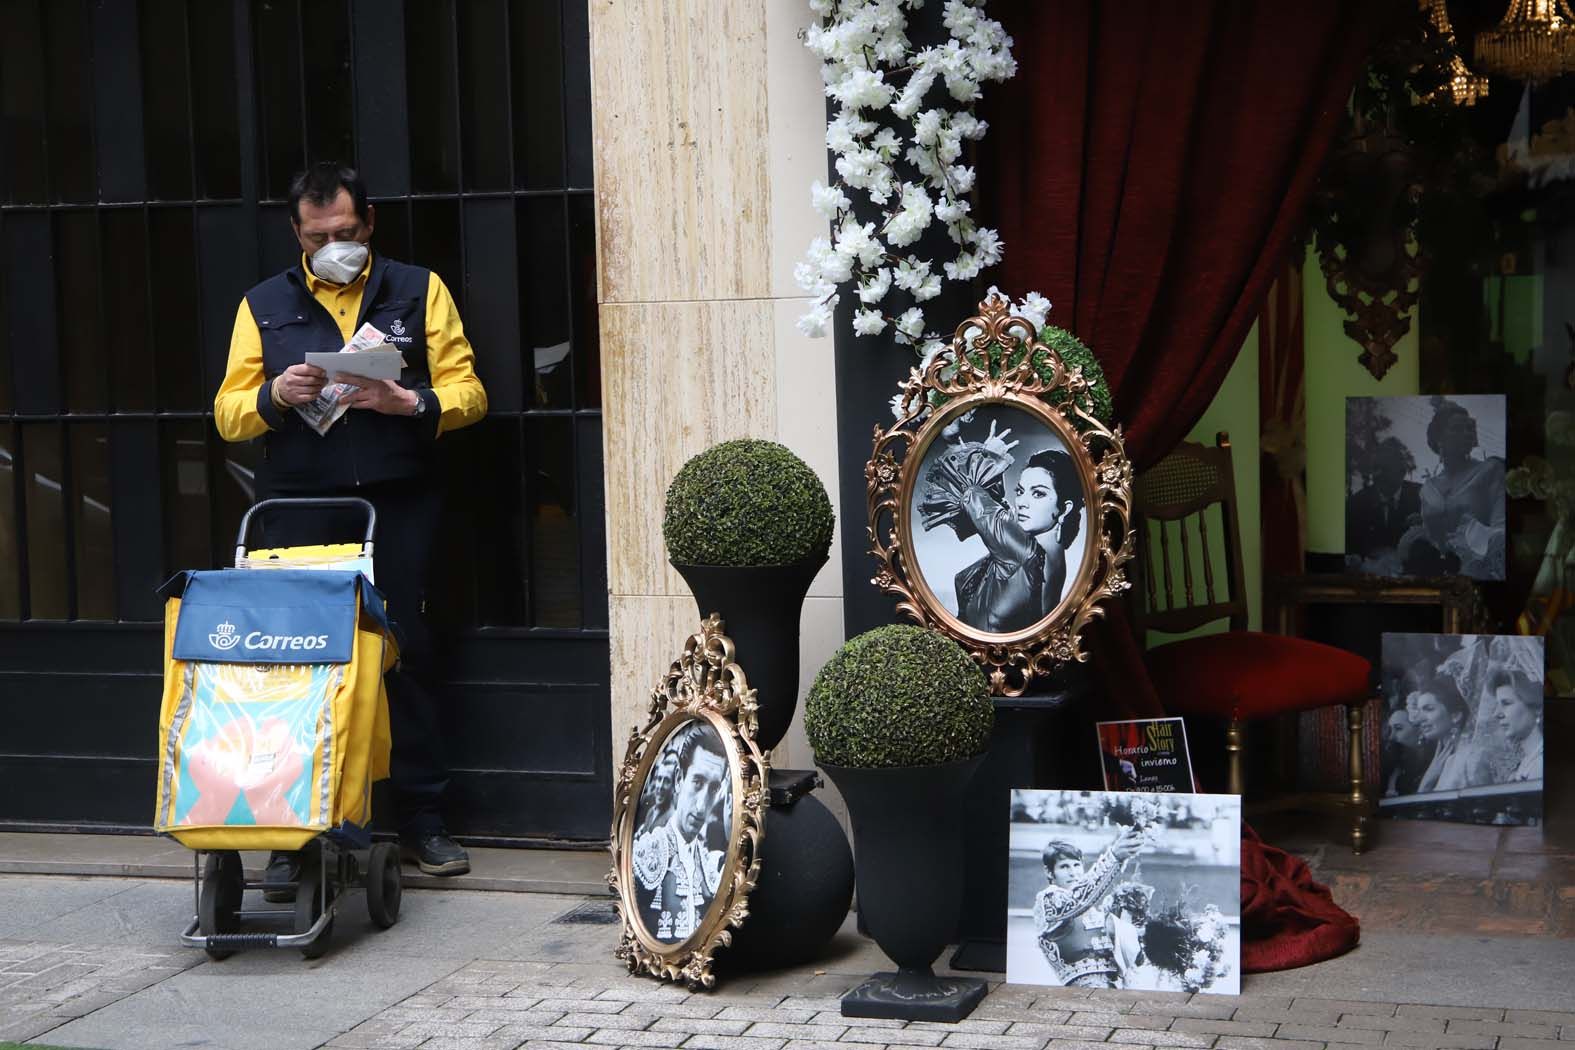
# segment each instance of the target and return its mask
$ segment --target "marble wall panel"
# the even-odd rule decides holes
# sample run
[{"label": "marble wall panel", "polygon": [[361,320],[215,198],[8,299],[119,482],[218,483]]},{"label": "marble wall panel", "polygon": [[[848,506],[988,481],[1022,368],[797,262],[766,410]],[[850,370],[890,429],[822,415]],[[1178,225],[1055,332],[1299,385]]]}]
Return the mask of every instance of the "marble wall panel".
[{"label": "marble wall panel", "polygon": [[686,460],[717,442],[742,437],[773,437],[777,432],[776,369],[772,301],[684,302],[652,304],[604,304],[599,311],[604,370],[604,430],[609,586],[612,595],[688,595],[681,578],[668,566],[661,530],[666,488]]},{"label": "marble wall panel", "polygon": [[598,211],[599,300],[604,303],[763,297],[771,295],[770,256],[771,191],[768,148],[766,0],[591,0],[593,143]]}]

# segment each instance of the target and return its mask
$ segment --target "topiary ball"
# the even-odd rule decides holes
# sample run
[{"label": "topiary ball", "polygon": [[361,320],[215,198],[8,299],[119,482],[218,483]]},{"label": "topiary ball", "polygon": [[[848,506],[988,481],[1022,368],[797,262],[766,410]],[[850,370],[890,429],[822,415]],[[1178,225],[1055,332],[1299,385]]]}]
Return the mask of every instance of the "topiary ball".
[{"label": "topiary ball", "polygon": [[[1089,384],[1089,390],[1077,400],[1079,407],[1105,425],[1110,427],[1114,420],[1113,396],[1106,377],[1095,353],[1068,330],[1052,325],[1046,325],[1039,331],[1038,340],[1057,352],[1067,369],[1078,369]],[[985,352],[970,351],[969,355],[977,367],[987,367],[990,375],[996,376],[1019,365],[1027,349],[1020,347],[1009,353],[999,344],[991,343]],[[1047,382],[1053,378],[1054,368],[1048,354],[1041,351],[1036,354],[1033,364],[1035,371]],[[1047,395],[1047,400],[1054,404],[1064,403],[1069,395],[1059,390]],[[930,403],[935,407],[950,399],[932,392]]]},{"label": "topiary ball", "polygon": [[[1114,419],[1113,398],[1106,378],[1095,354],[1070,331],[1048,324],[1040,331],[1039,340],[1058,353],[1067,369],[1080,369],[1083,376],[1090,384],[1089,392],[1079,400],[1079,407],[1108,427]],[[1036,369],[1047,378],[1052,371],[1049,361],[1036,361]],[[1066,393],[1057,392],[1048,398],[1053,403],[1060,403],[1066,399]]]},{"label": "topiary ball", "polygon": [[827,492],[817,475],[789,449],[773,441],[741,439],[720,443],[690,459],[677,474],[667,491],[663,532],[670,560],[679,565],[775,566],[827,558],[834,529],[834,518]]},{"label": "topiary ball", "polygon": [[825,765],[864,768],[912,767],[954,762],[978,756],[987,749],[995,715],[983,671],[957,642],[936,632],[909,625],[891,625],[873,629],[846,642],[821,668],[806,699],[804,725],[817,762]]}]

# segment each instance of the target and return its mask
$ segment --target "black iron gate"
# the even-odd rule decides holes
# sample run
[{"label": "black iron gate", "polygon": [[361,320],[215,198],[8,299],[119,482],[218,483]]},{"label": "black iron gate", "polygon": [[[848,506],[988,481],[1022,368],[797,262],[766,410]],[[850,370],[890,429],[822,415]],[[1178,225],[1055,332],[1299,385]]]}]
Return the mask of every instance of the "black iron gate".
[{"label": "black iron gate", "polygon": [[221,443],[211,423],[211,398],[222,376],[237,303],[250,284],[297,261],[284,199],[288,178],[309,159],[347,158],[362,169],[378,211],[373,249],[436,269],[456,296],[490,400],[486,421],[441,439],[449,495],[432,616],[448,644],[453,830],[475,841],[604,840],[610,799],[607,625],[586,4],[562,0],[0,0],[0,713],[0,826],[146,827],[151,810],[161,641],[154,587],[174,569],[224,565],[251,491],[255,448]]}]

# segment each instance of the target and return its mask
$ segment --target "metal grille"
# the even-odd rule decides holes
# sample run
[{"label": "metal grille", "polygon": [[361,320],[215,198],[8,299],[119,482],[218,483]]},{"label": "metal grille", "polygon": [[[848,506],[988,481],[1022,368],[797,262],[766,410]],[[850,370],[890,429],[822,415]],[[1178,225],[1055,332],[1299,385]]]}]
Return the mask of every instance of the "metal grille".
[{"label": "metal grille", "polygon": [[0,0],[0,87],[6,116],[0,148],[0,620],[154,621],[161,614],[152,589],[174,569],[224,564],[239,516],[252,499],[258,448],[221,443],[209,421],[237,303],[248,286],[297,261],[284,198],[289,177],[309,160],[344,157],[362,169],[377,210],[374,249],[436,269],[458,300],[492,407],[486,422],[440,441],[455,515],[446,525],[443,591],[434,601],[453,629],[498,628],[539,634],[605,632],[606,616],[586,5],[558,0],[225,0]]}]

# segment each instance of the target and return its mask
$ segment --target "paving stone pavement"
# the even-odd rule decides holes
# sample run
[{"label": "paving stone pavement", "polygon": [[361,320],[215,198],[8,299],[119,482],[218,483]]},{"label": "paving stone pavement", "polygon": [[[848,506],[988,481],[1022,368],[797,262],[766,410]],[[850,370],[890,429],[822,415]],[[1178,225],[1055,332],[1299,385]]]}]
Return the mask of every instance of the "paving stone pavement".
[{"label": "paving stone pavement", "polygon": [[197,964],[204,958],[181,948],[50,943],[46,941],[0,940],[0,1040],[22,1041],[47,1032],[154,985]]},{"label": "paving stone pavement", "polygon": [[1300,997],[1228,996],[1033,988],[997,984],[971,1018],[957,1024],[883,1021],[840,1016],[839,996],[863,979],[856,975],[817,973],[735,981],[703,994],[610,972],[601,964],[476,961],[327,1043],[327,1047],[366,1050],[389,1047],[429,1050],[509,1050],[582,1045],[728,1050],[813,1050],[824,1047],[930,1047],[993,1050],[1066,1050],[1114,1044],[1131,1048],[1218,1048],[1222,1050],[1344,1050],[1356,1047],[1443,1047],[1485,1050],[1559,1050],[1575,1047],[1575,1012],[1350,1001]]},{"label": "paving stone pavement", "polygon": [[[1444,1047],[1487,1050],[1575,1050],[1575,994],[1549,994],[1547,988],[1569,988],[1568,976],[1501,1000],[1515,1007],[1387,1000],[1358,989],[1359,998],[1299,995],[1275,975],[1248,979],[1240,997],[1040,988],[992,983],[990,994],[970,1018],[956,1025],[842,1018],[838,997],[885,963],[878,950],[847,927],[821,965],[768,974],[726,976],[715,991],[699,993],[627,974],[612,957],[616,926],[555,921],[586,904],[574,896],[410,891],[401,924],[385,934],[372,930],[354,901],[347,902],[329,955],[309,964],[293,952],[255,951],[219,963],[174,944],[191,906],[190,886],[173,882],[47,878],[8,885],[0,875],[0,889],[29,901],[45,918],[19,932],[0,933],[0,1039],[107,1050],[161,1050],[176,1046],[271,1050],[510,1050],[572,1046],[682,1048],[686,1050],[792,1050],[931,1047],[991,1050],[1072,1050],[1095,1046],[1245,1050],[1347,1050],[1358,1047]],[[1509,942],[1481,941],[1482,985],[1497,994],[1508,990],[1491,961]],[[97,928],[103,941],[56,942],[50,931],[77,934]]]}]

